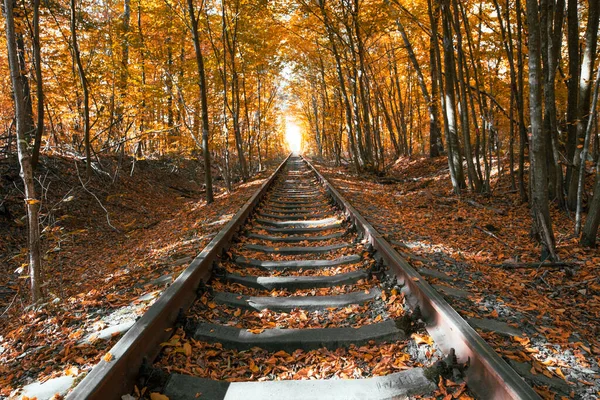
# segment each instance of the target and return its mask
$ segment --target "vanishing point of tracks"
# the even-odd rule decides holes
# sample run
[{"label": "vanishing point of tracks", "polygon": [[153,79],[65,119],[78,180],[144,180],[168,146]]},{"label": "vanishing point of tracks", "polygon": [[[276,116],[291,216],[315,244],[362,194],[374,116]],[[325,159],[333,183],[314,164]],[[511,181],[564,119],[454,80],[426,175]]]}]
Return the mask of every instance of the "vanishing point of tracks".
[{"label": "vanishing point of tracks", "polygon": [[171,399],[385,399],[432,395],[436,389],[438,376],[465,381],[471,394],[480,399],[538,399],[537,394],[505,363],[417,272],[410,267],[364,218],[302,157],[290,156],[190,265],[110,351],[111,356],[100,362],[70,394],[69,398],[118,399],[137,388],[148,387],[146,394],[159,391]]}]

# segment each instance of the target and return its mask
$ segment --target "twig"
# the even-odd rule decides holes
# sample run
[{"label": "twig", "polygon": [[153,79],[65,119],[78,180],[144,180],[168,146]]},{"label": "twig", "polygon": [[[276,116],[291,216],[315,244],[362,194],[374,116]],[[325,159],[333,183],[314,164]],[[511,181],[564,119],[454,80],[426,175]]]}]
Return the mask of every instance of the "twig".
[{"label": "twig", "polygon": [[503,216],[507,213],[503,210],[490,206],[483,205],[473,200],[469,199],[464,199],[463,201],[475,207],[480,208],[486,209],[494,212],[498,214]]},{"label": "twig", "polygon": [[600,279],[600,277],[596,277],[594,278],[588,279],[580,282],[569,285],[564,286],[559,289],[566,289],[576,287],[590,283],[596,281]]},{"label": "twig", "polygon": [[17,292],[10,303],[9,304],[4,311],[0,316],[1,317],[3,317],[8,311],[14,302],[17,297],[19,293],[18,290]]},{"label": "twig", "polygon": [[77,173],[78,178],[84,190],[94,197],[96,199],[100,206],[105,212],[108,225],[114,230],[120,233],[119,229],[118,229],[111,224],[108,210],[104,207],[102,203],[96,195],[87,188],[81,178],[77,164],[75,161],[75,165]]},{"label": "twig", "polygon": [[516,250],[508,244],[493,233],[486,230],[476,225],[473,225],[471,226],[481,231],[491,237],[492,237],[504,245],[508,248],[512,250]]}]

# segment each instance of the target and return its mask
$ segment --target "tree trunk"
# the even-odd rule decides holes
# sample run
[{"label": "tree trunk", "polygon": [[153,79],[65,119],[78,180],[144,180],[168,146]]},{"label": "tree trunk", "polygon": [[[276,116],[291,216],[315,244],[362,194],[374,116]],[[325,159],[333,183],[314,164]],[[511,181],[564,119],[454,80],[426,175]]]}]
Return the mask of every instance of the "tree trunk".
[{"label": "tree trunk", "polygon": [[[579,66],[580,62],[579,55],[579,29],[578,0],[568,0],[567,13],[567,37],[568,59],[568,73],[567,86],[568,90],[567,101],[567,141],[566,148],[568,161],[573,160],[576,145],[577,129],[577,116],[579,93]],[[567,164],[566,180],[567,184],[570,182],[573,170],[573,165]]]},{"label": "tree trunk", "polygon": [[[594,90],[593,98],[586,130],[584,144],[581,155],[581,165],[579,171],[578,181],[577,202],[576,212],[575,233],[578,236],[580,232],[581,223],[582,201],[584,184],[585,170],[585,162],[587,158],[588,150],[595,113],[598,97],[598,91],[600,84],[600,73],[598,73]],[[593,213],[591,209],[589,213]],[[596,234],[594,231],[594,238]]]},{"label": "tree trunk", "polygon": [[530,151],[530,166],[531,205],[533,220],[533,231],[542,245],[542,259],[547,253],[552,260],[556,262],[555,244],[549,210],[549,203],[547,186],[546,141],[543,130],[542,113],[542,104],[541,37],[538,5],[537,0],[527,0],[527,16],[529,31],[529,93],[531,126]]},{"label": "tree trunk", "polygon": [[26,53],[24,37],[22,32],[16,31],[16,39],[17,51],[19,66],[23,74],[19,77],[23,90],[24,99],[25,119],[26,137],[29,144],[35,132],[35,127],[33,117],[33,111],[31,89],[29,79],[27,72],[25,54]]},{"label": "tree trunk", "polygon": [[202,134],[202,146],[204,162],[205,176],[206,196],[207,204],[213,203],[214,199],[212,181],[210,156],[208,139],[209,133],[208,98],[203,55],[201,49],[198,28],[198,18],[195,13],[193,0],[188,0],[188,11],[190,19],[193,38],[198,76],[198,84],[200,91],[201,104]]},{"label": "tree trunk", "polygon": [[398,18],[396,18],[396,23],[403,40],[407,52],[417,76],[418,83],[427,106],[429,114],[430,130],[429,140],[430,148],[430,157],[435,157],[439,155],[439,151],[437,142],[439,133],[438,128],[437,114],[434,111],[434,105],[426,85],[424,77],[414,51],[402,24]]},{"label": "tree trunk", "polygon": [[477,192],[482,192],[482,187],[481,182],[476,172],[473,157],[471,144],[469,116],[467,85],[469,78],[463,71],[468,69],[464,55],[460,22],[460,12],[456,0],[452,1],[454,9],[454,29],[456,33],[457,41],[457,59],[456,66],[458,73],[458,84],[460,91],[460,104],[461,128],[463,135],[464,151],[467,164],[467,172],[469,181],[473,189]]},{"label": "tree trunk", "polygon": [[31,160],[27,147],[26,136],[26,112],[23,86],[20,78],[22,74],[18,59],[13,8],[13,0],[4,0],[5,26],[10,73],[15,105],[15,113],[18,157],[21,169],[21,177],[24,183],[25,197],[28,219],[29,272],[30,277],[32,302],[34,303],[40,300],[42,296],[41,289],[41,265],[40,242],[39,215],[40,201],[36,197]]},{"label": "tree trunk", "polygon": [[354,137],[352,121],[352,112],[348,94],[347,91],[340,57],[335,40],[333,29],[329,21],[329,17],[325,8],[325,0],[318,0],[319,5],[328,37],[332,47],[331,49],[333,53],[336,64],[336,69],[345,111],[346,123],[346,129],[350,150],[350,154],[354,162],[354,167],[357,172],[361,170],[361,165]]},{"label": "tree trunk", "polygon": [[444,0],[442,13],[443,33],[444,63],[445,75],[444,94],[445,98],[444,105],[444,109],[446,132],[448,147],[448,161],[453,188],[456,194],[460,194],[461,189],[465,187],[460,145],[458,140],[457,131],[455,95],[455,69],[454,54],[451,24],[451,13],[449,5],[449,0]]},{"label": "tree trunk", "polygon": [[[594,61],[596,53],[600,12],[600,2],[597,0],[589,0],[589,9],[588,24],[585,36],[585,43],[581,65],[581,72],[579,82],[579,92],[576,134],[576,146],[572,160],[575,171],[577,171],[581,162],[581,152],[587,124],[593,78]],[[567,204],[571,210],[576,208],[577,186],[578,183],[577,174],[572,173],[568,188]]]},{"label": "tree trunk", "polygon": [[40,40],[39,36],[40,32],[39,23],[39,18],[40,0],[33,0],[33,30],[32,34],[33,54],[34,67],[36,80],[37,114],[36,128],[34,142],[34,146],[32,152],[32,169],[35,171],[39,161],[39,155],[41,146],[41,142],[44,132],[44,98],[41,61]]},{"label": "tree trunk", "polygon": [[71,25],[70,23],[73,57],[76,63],[83,94],[83,113],[84,125],[83,129],[84,137],[86,160],[86,174],[88,181],[92,175],[91,162],[90,126],[89,95],[88,83],[84,67],[81,59],[78,41],[76,22],[77,22],[75,0],[70,0],[70,9]]},{"label": "tree trunk", "polygon": [[524,116],[525,109],[524,100],[525,95],[524,84],[524,67],[522,45],[523,41],[522,38],[523,26],[521,17],[522,13],[521,0],[516,0],[517,30],[517,92],[521,94],[517,99],[517,108],[519,115],[519,136],[520,140],[519,153],[519,164],[518,181],[520,197],[522,202],[526,202],[528,197],[524,182],[525,166],[525,150],[528,143],[527,132]]}]

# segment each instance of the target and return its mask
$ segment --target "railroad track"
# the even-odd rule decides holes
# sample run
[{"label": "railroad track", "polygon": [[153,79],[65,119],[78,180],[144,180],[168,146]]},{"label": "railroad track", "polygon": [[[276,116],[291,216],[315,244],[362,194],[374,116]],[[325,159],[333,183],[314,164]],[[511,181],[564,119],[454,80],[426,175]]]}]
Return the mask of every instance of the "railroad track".
[{"label": "railroad track", "polygon": [[147,393],[160,392],[172,399],[365,399],[385,399],[432,395],[439,375],[467,382],[469,392],[480,399],[539,399],[537,395],[399,255],[313,167],[301,157],[290,156],[158,300],[111,350],[109,361],[102,360],[70,394],[69,398],[116,399],[147,386]]}]

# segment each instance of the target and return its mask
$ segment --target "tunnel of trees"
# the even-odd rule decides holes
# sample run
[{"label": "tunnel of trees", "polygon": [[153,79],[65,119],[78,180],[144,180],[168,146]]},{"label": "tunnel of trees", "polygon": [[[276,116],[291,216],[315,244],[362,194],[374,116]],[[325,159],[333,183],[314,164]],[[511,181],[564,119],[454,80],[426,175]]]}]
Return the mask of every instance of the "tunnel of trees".
[{"label": "tunnel of trees", "polygon": [[203,166],[206,202],[213,202],[212,180],[218,178],[228,187],[264,169],[265,161],[285,153],[285,122],[291,115],[303,130],[303,152],[321,160],[348,167],[353,173],[381,175],[400,157],[447,157],[449,178],[455,195],[468,191],[491,193],[498,175],[510,176],[510,186],[531,209],[532,232],[542,245],[542,256],[556,260],[552,207],[574,214],[573,229],[583,245],[594,246],[600,218],[600,179],[596,178],[600,156],[597,111],[599,77],[597,57],[600,4],[597,0],[425,0],[405,1],[335,0],[261,1],[235,0],[177,0],[71,1],[3,0],[4,33],[0,40],[0,163],[20,163],[29,225],[30,274],[34,300],[40,297],[39,280],[40,267],[39,190],[34,181],[41,154],[73,157],[81,162],[84,179],[117,172],[103,169],[103,156],[118,156],[122,160],[166,157],[174,154],[195,158]]}]

